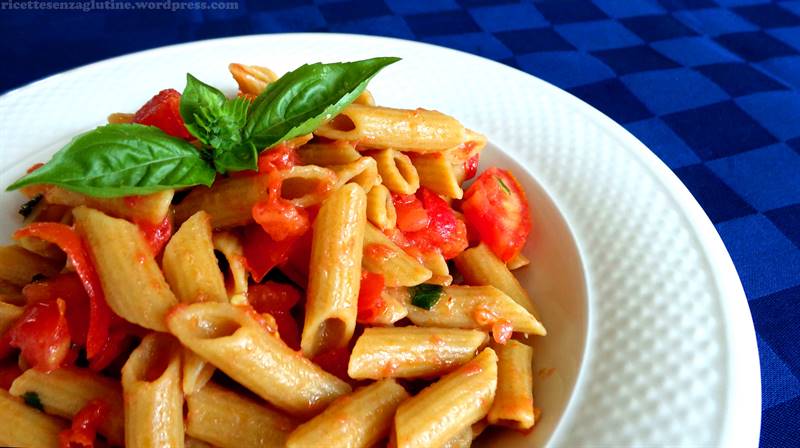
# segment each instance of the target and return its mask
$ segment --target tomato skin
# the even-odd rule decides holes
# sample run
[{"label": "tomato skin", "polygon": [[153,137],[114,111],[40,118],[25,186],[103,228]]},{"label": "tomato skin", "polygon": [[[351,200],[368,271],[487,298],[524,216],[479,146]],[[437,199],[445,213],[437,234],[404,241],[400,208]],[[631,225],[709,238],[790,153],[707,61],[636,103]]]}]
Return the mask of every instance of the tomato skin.
[{"label": "tomato skin", "polygon": [[23,373],[18,364],[17,360],[14,360],[10,362],[4,362],[0,367],[0,388],[7,390],[11,389],[11,386],[15,379]]},{"label": "tomato skin", "polygon": [[503,261],[508,261],[519,253],[524,245],[530,233],[532,225],[529,216],[529,207],[525,193],[517,181],[509,171],[492,167],[481,174],[465,193],[462,205],[463,212],[468,224],[478,233],[480,240],[484,243]]},{"label": "tomato skin", "polygon": [[267,282],[250,286],[248,290],[248,301],[254,310],[259,313],[269,313],[275,319],[281,339],[290,347],[295,350],[300,350],[300,344],[297,324],[291,314],[291,310],[301,299],[301,293],[289,284],[267,281]]},{"label": "tomato skin", "polygon": [[180,106],[181,94],[173,89],[166,89],[161,91],[152,98],[139,109],[135,114],[133,120],[134,123],[153,126],[157,127],[166,133],[176,137],[189,140],[193,138],[185,126],[183,119],[180,114]]},{"label": "tomato skin", "polygon": [[276,241],[257,224],[249,224],[244,228],[243,249],[246,267],[256,282],[260,282],[263,277],[273,268],[286,261],[289,257],[290,251],[297,240],[296,238],[287,238],[281,241]]},{"label": "tomato skin", "polygon": [[109,405],[104,401],[100,399],[95,399],[90,401],[74,415],[70,429],[63,430],[59,434],[59,448],[93,448],[96,437],[97,429],[105,422],[109,415],[111,410]]},{"label": "tomato skin", "polygon": [[480,156],[479,152],[468,159],[464,161],[464,171],[465,175],[464,180],[469,180],[473,178],[477,173],[479,162]]},{"label": "tomato skin", "polygon": [[282,241],[288,238],[295,238],[301,236],[310,228],[311,220],[306,210],[281,197],[282,179],[278,171],[289,169],[299,163],[299,157],[293,147],[282,144],[262,154],[258,161],[259,173],[265,174],[266,184],[268,192],[267,198],[258,201],[252,208],[252,217],[274,241]]},{"label": "tomato skin", "polygon": [[358,300],[358,309],[357,320],[359,323],[368,324],[374,322],[375,318],[380,315],[387,305],[381,296],[384,289],[385,283],[383,275],[366,271],[362,271]]},{"label": "tomato skin", "polygon": [[159,255],[171,237],[173,232],[173,224],[171,215],[167,215],[161,223],[156,225],[142,221],[137,221],[136,223],[143,235],[154,256]]},{"label": "tomato skin", "polygon": [[8,331],[10,345],[21,349],[23,359],[35,369],[44,372],[49,372],[60,367],[67,357],[70,347],[70,337],[68,324],[65,316],[66,304],[62,299],[51,301],[37,302],[27,306],[22,315]]},{"label": "tomato skin", "polygon": [[271,171],[288,169],[300,163],[300,158],[295,148],[285,143],[282,143],[261,153],[258,158],[258,171],[261,173],[271,172]]},{"label": "tomato skin", "polygon": [[91,359],[104,347],[108,340],[109,328],[112,320],[115,316],[106,303],[99,278],[92,264],[82,240],[73,229],[63,224],[48,222],[37,222],[15,231],[13,238],[18,239],[24,237],[36,237],[55,244],[65,252],[78,274],[89,297],[89,317],[88,332],[86,340],[87,357]]},{"label": "tomato skin", "polygon": [[54,301],[59,298],[64,300],[66,307],[66,315],[71,341],[85,347],[88,329],[88,323],[86,318],[89,314],[89,298],[78,275],[73,273],[64,273],[46,280],[36,282],[26,285],[22,291],[28,304],[47,301]]},{"label": "tomato skin", "polygon": [[[439,252],[447,259],[453,258],[468,247],[466,227],[463,221],[457,218],[454,212],[447,202],[435,193],[421,186],[413,200],[406,197],[399,197],[399,201],[395,202],[395,206],[398,211],[398,227],[403,233],[403,239],[394,238],[396,242],[407,251],[421,253]],[[400,224],[401,220],[401,210],[403,206],[412,207],[420,207],[424,212],[427,219],[424,226],[415,230],[403,230]],[[401,203],[401,209],[396,205]]]},{"label": "tomato skin", "polygon": [[321,353],[313,357],[312,361],[326,371],[345,381],[351,381],[347,373],[350,355],[350,349],[347,347],[342,347],[329,350]]},{"label": "tomato skin", "polygon": [[396,210],[397,216],[397,228],[404,232],[412,232],[422,230],[428,226],[430,219],[421,201],[413,194],[407,195],[395,193],[391,193],[393,204]]}]

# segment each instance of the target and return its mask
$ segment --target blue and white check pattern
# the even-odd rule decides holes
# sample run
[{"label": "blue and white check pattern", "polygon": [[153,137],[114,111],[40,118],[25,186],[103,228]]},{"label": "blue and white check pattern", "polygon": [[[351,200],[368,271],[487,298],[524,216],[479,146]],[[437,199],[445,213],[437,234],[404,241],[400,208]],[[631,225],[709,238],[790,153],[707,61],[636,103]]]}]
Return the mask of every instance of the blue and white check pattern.
[{"label": "blue and white check pattern", "polygon": [[0,73],[0,92],[59,71],[112,56],[173,43],[239,34],[316,31],[374,34],[417,40],[464,50],[511,65],[568,90],[621,123],[657,154],[687,185],[713,221],[731,253],[747,293],[758,336],[763,386],[762,446],[800,447],[800,92],[800,1],[720,0],[499,0],[276,0],[240,2],[238,10],[219,12],[66,12],[0,11],[0,60],[7,61]]}]

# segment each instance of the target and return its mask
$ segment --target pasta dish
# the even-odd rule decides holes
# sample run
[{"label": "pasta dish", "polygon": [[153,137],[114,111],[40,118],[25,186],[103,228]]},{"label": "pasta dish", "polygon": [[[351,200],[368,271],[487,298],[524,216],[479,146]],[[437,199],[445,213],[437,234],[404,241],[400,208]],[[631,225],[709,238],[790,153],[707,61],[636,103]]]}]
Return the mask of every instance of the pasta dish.
[{"label": "pasta dish", "polygon": [[512,272],[530,263],[521,253],[532,227],[525,191],[511,172],[495,167],[477,168],[487,138],[437,110],[379,107],[365,86],[382,69],[399,59],[384,57],[352,62],[304,65],[280,77],[265,67],[232,64],[228,67],[239,89],[233,98],[189,74],[182,93],[169,88],[158,93],[134,113],[112,113],[106,124],[77,136],[46,163],[36,165],[7,189],[20,191],[27,199],[19,211],[24,220],[11,245],[0,247],[0,446],[51,447],[467,447],[490,425],[524,432],[533,429],[541,411],[534,406],[531,340],[546,333],[533,302]]}]

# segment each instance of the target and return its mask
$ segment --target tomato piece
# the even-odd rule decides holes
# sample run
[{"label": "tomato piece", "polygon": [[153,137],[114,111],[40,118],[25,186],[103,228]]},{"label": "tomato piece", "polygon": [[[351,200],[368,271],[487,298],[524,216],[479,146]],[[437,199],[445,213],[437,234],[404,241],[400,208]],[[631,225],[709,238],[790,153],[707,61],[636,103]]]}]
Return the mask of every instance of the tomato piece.
[{"label": "tomato piece", "polygon": [[285,143],[282,143],[261,153],[258,159],[258,171],[261,173],[288,169],[300,163],[300,158],[294,147]]},{"label": "tomato piece", "polygon": [[276,266],[286,261],[289,257],[289,253],[297,239],[295,238],[287,238],[281,241],[276,241],[257,224],[251,224],[244,227],[243,251],[245,258],[245,266],[256,282],[260,282],[263,277],[272,269]]},{"label": "tomato piece", "polygon": [[297,323],[292,315],[286,311],[282,313],[276,313],[272,314],[278,327],[278,331],[281,339],[291,348],[296,351],[300,351],[300,337]]},{"label": "tomato piece", "polygon": [[23,373],[18,364],[17,360],[14,360],[10,362],[4,362],[0,367],[0,388],[7,390],[11,389],[11,386],[15,379]]},{"label": "tomato piece", "polygon": [[531,230],[532,225],[529,216],[529,207],[525,193],[521,186],[509,171],[492,167],[481,174],[465,193],[462,208],[465,218],[469,224],[478,234],[480,238],[501,260],[508,261],[519,253],[524,245]]},{"label": "tomato piece", "polygon": [[90,401],[73,416],[71,427],[60,432],[59,435],[59,448],[93,448],[98,428],[105,422],[109,415],[111,410],[109,405],[101,399],[95,399]]},{"label": "tomato piece", "polygon": [[[423,187],[417,193],[419,203],[428,217],[426,225],[422,228],[415,231],[402,231],[406,241],[399,244],[411,254],[438,251],[448,260],[454,257],[468,247],[466,227],[462,220],[457,218],[454,212],[447,202],[435,193]],[[402,229],[399,224],[400,220],[400,214],[398,210],[398,228]]]},{"label": "tomato piece", "polygon": [[299,291],[289,284],[267,281],[267,282],[250,286],[248,290],[248,301],[255,310],[260,313],[268,313],[272,314],[289,312],[300,300],[301,296]]},{"label": "tomato piece", "polygon": [[345,381],[349,381],[350,379],[347,373],[350,355],[350,349],[347,347],[342,347],[322,352],[312,358],[312,361],[326,371]]},{"label": "tomato piece", "polygon": [[110,332],[106,343],[94,357],[90,359],[89,368],[94,371],[100,371],[106,368],[120,356],[127,347],[130,336],[128,332],[122,329],[113,328]]},{"label": "tomato piece", "polygon": [[358,307],[357,322],[366,324],[372,323],[376,317],[382,313],[386,306],[386,304],[382,297],[382,294],[385,284],[383,275],[364,271],[362,272],[358,300]]},{"label": "tomato piece", "polygon": [[181,94],[173,89],[166,89],[161,91],[141,107],[135,114],[133,118],[134,123],[153,126],[157,127],[166,133],[176,137],[189,140],[193,138],[186,128],[183,119],[180,114],[180,106]]},{"label": "tomato piece", "polygon": [[78,275],[73,273],[64,273],[48,279],[28,284],[21,290],[28,304],[46,301],[53,301],[60,298],[64,300],[66,305],[66,315],[71,341],[85,347],[88,329],[87,317],[89,313],[89,298]]},{"label": "tomato piece", "polygon": [[27,306],[22,315],[8,331],[10,339],[10,345],[21,349],[23,359],[35,369],[45,372],[49,372],[60,367],[69,353],[70,345],[70,338],[69,329],[65,314],[67,306],[63,300],[58,299],[54,301],[37,302]]},{"label": "tomato piece", "polygon": [[281,198],[277,195],[270,193],[269,197],[254,204],[252,208],[252,215],[254,219],[273,240],[280,241],[301,236],[310,228],[310,220],[308,214],[303,208],[296,206],[287,200]]},{"label": "tomato piece", "polygon": [[464,171],[465,175],[464,180],[469,180],[473,178],[477,173],[479,162],[480,157],[480,153],[477,153],[464,161]]},{"label": "tomato piece", "polygon": [[136,223],[143,235],[154,256],[158,255],[163,249],[171,237],[173,232],[173,223],[170,215],[167,215],[161,223],[156,225],[143,221],[136,221]]},{"label": "tomato piece", "polygon": [[430,221],[427,213],[421,201],[414,194],[404,195],[406,194],[391,193],[393,203],[396,210],[397,217],[396,226],[403,232],[412,232],[421,230],[427,227]]},{"label": "tomato piece", "polygon": [[25,237],[36,237],[57,245],[62,250],[66,253],[81,280],[89,298],[89,321],[86,342],[87,356],[90,360],[100,351],[107,342],[109,327],[114,315],[105,300],[99,278],[91,262],[83,241],[73,229],[63,224],[46,222],[37,222],[29,225],[15,232],[13,237],[17,239]]}]

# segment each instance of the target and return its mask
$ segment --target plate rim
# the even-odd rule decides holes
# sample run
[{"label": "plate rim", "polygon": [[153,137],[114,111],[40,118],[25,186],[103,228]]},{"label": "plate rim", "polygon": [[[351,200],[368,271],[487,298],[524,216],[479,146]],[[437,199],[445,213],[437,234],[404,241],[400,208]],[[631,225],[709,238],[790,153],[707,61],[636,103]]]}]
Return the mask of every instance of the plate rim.
[{"label": "plate rim", "polygon": [[[384,40],[428,47],[445,52],[453,52],[482,64],[490,64],[496,69],[524,77],[555,96],[574,112],[590,120],[610,136],[621,143],[621,148],[655,179],[677,206],[677,212],[684,216],[691,235],[706,256],[707,265],[713,283],[725,301],[720,304],[728,346],[734,346],[740,349],[725,351],[729,381],[725,394],[727,407],[723,411],[720,441],[721,446],[743,443],[747,446],[758,446],[761,427],[761,376],[755,329],[742,283],[728,251],[710,219],[688,189],[671,169],[642,142],[620,124],[579,98],[547,81],[518,69],[487,58],[463,51],[423,42],[382,36],[341,33],[261,33],[205,39],[162,46],[115,56],[86,64],[43,77],[11,89],[0,94],[0,104],[7,99],[26,94],[53,80],[114,64],[123,59],[138,58],[165,51],[177,51],[189,46],[199,46],[248,39],[294,37]],[[594,330],[591,324],[592,302],[596,299],[591,288],[591,267],[582,262],[586,256],[580,236],[573,231],[572,235],[581,257],[581,264],[587,279],[588,323],[584,352],[575,385],[562,417],[547,443],[549,447],[564,429],[564,423],[574,411],[576,396],[586,378],[587,369]],[[559,211],[570,229],[574,229],[570,215],[559,207]],[[542,188],[553,198],[557,198],[547,184],[533,176]],[[503,151],[516,159],[514,150]]]}]

